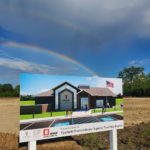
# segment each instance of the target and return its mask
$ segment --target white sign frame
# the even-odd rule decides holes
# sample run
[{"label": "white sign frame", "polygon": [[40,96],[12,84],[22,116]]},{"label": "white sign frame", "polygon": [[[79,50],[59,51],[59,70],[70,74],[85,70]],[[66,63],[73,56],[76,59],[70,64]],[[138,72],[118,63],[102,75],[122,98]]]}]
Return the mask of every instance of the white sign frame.
[{"label": "white sign frame", "polygon": [[[20,136],[19,143],[28,142],[28,150],[35,150],[36,148],[36,141],[39,140],[43,140],[55,138],[69,136],[77,135],[81,134],[94,133],[104,131],[110,131],[110,147],[112,147],[112,150],[117,150],[117,129],[122,129],[124,128],[124,124],[123,120],[119,120],[119,121],[104,122],[100,122],[81,124],[71,125],[67,126],[57,127],[53,127],[37,129],[27,130],[21,130],[20,132]],[[45,133],[43,132],[46,131]]]}]

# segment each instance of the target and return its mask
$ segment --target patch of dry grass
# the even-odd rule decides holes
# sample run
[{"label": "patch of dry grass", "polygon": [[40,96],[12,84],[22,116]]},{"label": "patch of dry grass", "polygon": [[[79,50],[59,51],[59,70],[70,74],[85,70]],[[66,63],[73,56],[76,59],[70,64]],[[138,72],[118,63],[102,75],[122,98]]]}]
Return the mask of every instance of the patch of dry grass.
[{"label": "patch of dry grass", "polygon": [[0,133],[0,150],[17,150],[18,148],[18,135],[17,135],[10,133]]},{"label": "patch of dry grass", "polygon": [[124,101],[124,116],[125,126],[130,126],[135,125],[141,123],[146,123],[150,122],[150,98],[125,98]]},{"label": "patch of dry grass", "polygon": [[[37,150],[83,150],[83,148],[79,145],[77,143],[73,138],[69,137],[63,137],[65,138],[54,139],[50,140],[38,141],[37,146]],[[20,150],[27,150],[27,147],[25,146],[23,146],[18,149]]]},{"label": "patch of dry grass", "polygon": [[20,110],[19,105],[19,99],[15,98],[0,98],[0,132],[13,133],[18,134],[19,128],[19,112],[20,114],[19,108]]}]

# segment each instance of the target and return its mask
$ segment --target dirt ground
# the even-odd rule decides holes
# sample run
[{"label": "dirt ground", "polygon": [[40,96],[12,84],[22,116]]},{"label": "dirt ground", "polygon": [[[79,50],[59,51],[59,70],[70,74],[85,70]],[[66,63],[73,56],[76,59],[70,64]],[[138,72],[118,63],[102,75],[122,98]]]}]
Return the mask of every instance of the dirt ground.
[{"label": "dirt ground", "polygon": [[130,126],[135,125],[141,123],[146,123],[150,122],[150,98],[125,98],[124,103],[124,116],[125,126]]},{"label": "dirt ground", "polygon": [[0,150],[15,150],[18,146],[19,124],[19,99],[15,98],[0,98]]},{"label": "dirt ground", "polygon": [[[125,125],[125,129],[119,131],[119,145],[121,145],[123,149],[130,149],[135,148],[132,141],[136,141],[137,137],[139,137],[140,138],[142,131],[143,128],[148,129],[150,124],[150,98],[125,98],[124,105],[124,113]],[[19,118],[19,103],[18,99],[14,98],[9,99],[4,98],[0,100],[0,150],[15,150],[17,146],[18,140]],[[106,143],[108,146],[108,138],[103,139],[102,140],[100,135],[103,137],[108,136],[107,135],[106,131],[105,133],[85,135],[78,136],[71,138],[72,137],[67,138],[59,139],[53,141],[51,140],[38,143],[38,145],[37,149],[40,150],[60,150],[58,149],[67,150],[74,150],[87,149],[85,141],[88,141],[87,146],[90,142],[94,142],[98,139],[102,141],[98,141],[101,145],[105,145],[102,143]],[[101,149],[107,149],[107,147],[104,147],[100,148],[100,146],[95,143],[91,143],[91,145],[98,145],[92,150]],[[23,145],[21,145],[20,150],[26,150],[26,147]],[[146,145],[142,150],[147,150],[146,148],[150,146],[150,145]],[[147,135],[145,139],[145,141],[147,141]],[[128,139],[128,137],[132,137],[132,139]],[[130,146],[131,144],[131,148],[127,148]],[[126,142],[127,138],[128,140],[126,144]],[[140,142],[142,141],[138,142],[142,145]],[[131,136],[129,135],[132,134]],[[149,134],[148,136],[149,139]],[[124,147],[127,146],[126,148]],[[148,132],[149,133],[149,129]]]},{"label": "dirt ground", "polygon": [[18,134],[19,124],[19,99],[15,98],[0,98],[0,132],[2,132],[13,133]]}]

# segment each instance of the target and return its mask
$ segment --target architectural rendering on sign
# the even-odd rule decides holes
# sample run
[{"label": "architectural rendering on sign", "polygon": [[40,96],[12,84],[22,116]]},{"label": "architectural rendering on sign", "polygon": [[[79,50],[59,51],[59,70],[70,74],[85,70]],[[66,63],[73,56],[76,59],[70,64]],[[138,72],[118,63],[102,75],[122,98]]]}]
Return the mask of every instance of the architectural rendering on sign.
[{"label": "architectural rendering on sign", "polygon": [[38,104],[51,104],[53,110],[86,110],[90,109],[107,107],[111,108],[116,105],[116,101],[115,100],[117,95],[110,90],[109,88],[105,87],[92,87],[89,85],[83,85],[73,86],[75,85],[68,83],[70,82],[64,82],[59,85],[49,90],[36,95],[35,98],[35,103]]},{"label": "architectural rendering on sign", "polygon": [[[66,116],[67,110],[73,116],[77,114],[80,116],[81,114],[88,115],[94,113],[108,113],[112,112],[116,113],[116,111],[123,111],[122,86],[122,80],[117,78],[103,78],[95,76],[88,77],[72,76],[45,75],[35,74],[20,74],[20,82],[21,108],[20,106],[21,119],[28,119],[48,117],[62,116]],[[49,115],[51,111],[51,116]]]}]

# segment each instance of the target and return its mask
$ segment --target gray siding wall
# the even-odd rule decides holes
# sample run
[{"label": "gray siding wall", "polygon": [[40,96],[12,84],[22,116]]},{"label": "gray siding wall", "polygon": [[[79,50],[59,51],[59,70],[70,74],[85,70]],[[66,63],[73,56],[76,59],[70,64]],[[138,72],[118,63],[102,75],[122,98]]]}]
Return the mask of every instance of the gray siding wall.
[{"label": "gray siding wall", "polygon": [[[96,108],[96,100],[100,99],[98,100],[104,100],[104,105],[106,108],[106,96],[101,97],[103,96],[91,96],[85,92],[81,92],[83,93],[78,94],[78,109],[82,109],[80,107],[81,104],[80,99],[82,97],[88,97],[89,99],[89,105],[90,109],[92,109]],[[116,98],[114,97],[108,96],[107,99],[108,104],[109,102],[110,107],[112,107],[116,105]]]},{"label": "gray siding wall", "polygon": [[55,97],[53,96],[47,96],[45,97],[35,97],[35,104],[50,104],[53,111],[54,109],[55,111]]},{"label": "gray siding wall", "polygon": [[34,114],[37,114],[45,112],[50,112],[51,110],[51,105],[49,104],[37,104],[39,105],[34,105],[24,106],[20,106],[20,114],[33,114],[34,111]]},{"label": "gray siding wall", "polygon": [[42,113],[42,106],[41,105],[37,105],[33,106],[29,105],[31,106],[20,106],[20,114],[33,114],[33,111],[35,114]]}]

